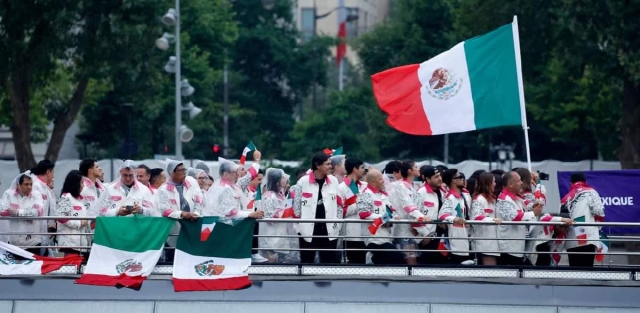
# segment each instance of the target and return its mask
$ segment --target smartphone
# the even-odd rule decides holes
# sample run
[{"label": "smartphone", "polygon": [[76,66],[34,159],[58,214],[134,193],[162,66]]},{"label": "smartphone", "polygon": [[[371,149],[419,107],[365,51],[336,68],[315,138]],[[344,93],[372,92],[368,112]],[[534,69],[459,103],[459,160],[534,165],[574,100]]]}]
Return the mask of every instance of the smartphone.
[{"label": "smartphone", "polygon": [[125,207],[127,209],[125,210],[132,211],[133,210],[133,206],[129,205]]}]

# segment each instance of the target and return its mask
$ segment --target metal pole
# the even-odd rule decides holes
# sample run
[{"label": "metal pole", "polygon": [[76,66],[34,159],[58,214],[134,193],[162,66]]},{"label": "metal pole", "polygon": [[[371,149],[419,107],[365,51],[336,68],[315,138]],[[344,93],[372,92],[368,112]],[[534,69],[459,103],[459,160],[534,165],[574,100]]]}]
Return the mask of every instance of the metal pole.
[{"label": "metal pole", "polygon": [[[313,73],[312,94],[312,105],[315,110],[317,107],[317,99],[316,84],[317,86],[316,77],[316,70],[314,65],[313,69]],[[316,1],[314,0],[313,3],[313,36],[314,40],[317,34],[317,8]],[[302,115],[301,113],[301,117],[302,119]]]},{"label": "metal pole", "polygon": [[[339,0],[338,28],[338,32],[340,32],[340,27],[342,22],[347,20],[346,19],[346,15],[345,0]],[[339,81],[339,91],[342,91],[344,86],[343,78],[344,74],[344,57],[340,60],[339,67],[338,79]]]},{"label": "metal pole", "polygon": [[444,158],[443,163],[444,161],[445,166],[448,166],[449,158],[449,134],[445,134],[444,141]]},{"label": "metal pole", "polygon": [[[223,77],[223,122],[224,120],[223,127],[223,156],[228,158],[229,136],[229,121],[228,123],[229,118],[228,113],[229,115],[228,92],[228,67],[226,63],[226,57],[225,58],[224,70]],[[226,52],[225,55],[226,56]]]},{"label": "metal pole", "polygon": [[175,28],[175,38],[176,58],[175,81],[175,93],[176,97],[175,102],[175,152],[176,156],[180,161],[182,158],[182,143],[179,138],[180,134],[181,120],[182,107],[181,100],[181,66],[180,43],[180,0],[175,0],[176,19]]}]

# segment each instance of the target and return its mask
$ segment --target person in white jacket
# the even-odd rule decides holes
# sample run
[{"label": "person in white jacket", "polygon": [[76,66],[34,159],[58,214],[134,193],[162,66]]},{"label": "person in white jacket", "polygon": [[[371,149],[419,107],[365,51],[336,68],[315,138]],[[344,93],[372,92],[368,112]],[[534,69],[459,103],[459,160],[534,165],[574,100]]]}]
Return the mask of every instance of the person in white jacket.
[{"label": "person in white jacket", "polygon": [[[571,188],[561,201],[562,205],[567,208],[573,221],[577,222],[590,223],[603,222],[605,215],[604,206],[600,196],[594,188],[588,185],[585,176],[582,172],[573,172],[570,177]],[[599,227],[595,226],[587,226],[575,225],[570,227],[567,233],[566,249],[568,253],[569,265],[573,267],[593,267],[596,250],[600,243],[599,231]]]},{"label": "person in white jacket", "polygon": [[[502,191],[497,200],[496,208],[497,212],[497,217],[504,221],[533,221],[542,213],[542,206],[538,203],[534,204],[531,211],[525,211],[524,199],[518,196],[522,189],[522,182],[519,174],[514,171],[504,173],[502,181],[503,185]],[[500,225],[498,234],[500,238],[505,238],[505,240],[498,240],[501,253],[500,261],[502,265],[518,265],[529,264],[529,261],[524,257],[525,243],[525,238],[528,231],[527,225]],[[522,238],[522,240],[506,240],[509,238]]]},{"label": "person in white jacket", "polygon": [[264,212],[253,212],[246,209],[242,204],[242,189],[247,187],[259,171],[260,151],[254,150],[254,162],[251,167],[244,176],[238,179],[238,171],[240,165],[223,158],[219,158],[219,173],[220,177],[216,183],[207,191],[207,199],[209,200],[204,211],[206,216],[216,216],[228,219],[263,218]]},{"label": "person in white jacket", "polygon": [[[398,215],[400,219],[429,222],[432,220],[417,209],[416,202],[416,191],[413,187],[413,180],[421,175],[415,162],[411,160],[404,160],[401,165],[400,172],[402,179],[391,183],[392,192],[389,195],[392,206]],[[421,230],[425,229],[425,223],[416,223],[414,224],[396,224],[393,228],[393,232],[396,237],[396,243],[404,252],[407,264],[412,265],[417,264],[417,259],[421,254],[418,252],[409,250],[417,250],[417,244],[420,239],[413,234],[414,227]]]},{"label": "person in white jacket", "polygon": [[[299,245],[297,238],[288,238],[285,236],[292,236],[296,234],[292,223],[263,223],[259,229],[259,234],[263,236],[284,236],[282,237],[260,237],[258,246],[262,249],[260,253],[271,263],[290,263],[295,262],[296,252],[289,249],[297,249]],[[293,210],[292,205],[285,195],[285,190],[288,185],[289,177],[282,169],[269,168],[266,171],[263,181],[263,187],[264,192],[258,209],[264,211],[264,218],[293,218]]]},{"label": "person in white jacket", "polygon": [[98,163],[95,159],[84,159],[79,166],[79,170],[83,176],[82,200],[90,216],[100,216],[100,210],[98,207],[100,196],[106,190],[99,178],[104,176],[104,174]]},{"label": "person in white jacket", "polygon": [[[304,219],[340,219],[344,216],[342,207],[338,205],[338,180],[330,174],[331,166],[329,156],[323,152],[314,155],[311,161],[311,172],[300,178],[295,185],[291,187],[290,192],[293,196],[294,217]],[[297,227],[300,236],[299,241],[300,249],[305,249],[300,251],[301,262],[305,264],[314,263],[316,252],[319,252],[319,261],[324,264],[334,264],[339,263],[340,259],[335,251],[340,229],[340,223],[331,223],[318,222],[314,223],[299,223]],[[319,251],[313,249],[324,249]]]},{"label": "person in white jacket", "polygon": [[[494,175],[489,172],[484,172],[477,177],[471,208],[470,219],[478,221],[493,222],[500,225],[501,220],[496,217],[496,201],[494,193],[496,184]],[[487,240],[475,240],[475,244],[473,248],[479,255],[481,264],[495,266],[500,255],[498,241],[498,230],[496,226],[492,225],[474,225],[474,237],[485,238]]]},{"label": "person in white jacket", "polygon": [[[31,170],[33,182],[33,190],[39,192],[42,196],[44,206],[43,213],[44,216],[53,216],[55,213],[55,206],[57,201],[57,197],[50,186],[54,180],[54,169],[55,165],[50,161],[45,159],[38,162],[35,168]],[[56,220],[49,220],[47,221],[41,221],[42,232],[56,233]],[[43,236],[42,246],[52,246],[54,241],[55,236]],[[49,255],[53,255],[53,250],[49,249]]]},{"label": "person in white jacket", "polygon": [[[90,245],[90,240],[91,224],[89,220],[75,220],[58,219],[57,232],[57,244],[59,251],[67,255],[80,255],[88,259],[89,249],[82,248]],[[90,215],[82,198],[81,193],[84,188],[83,177],[80,171],[72,170],[67,175],[65,179],[60,198],[58,200],[56,208],[56,216],[63,217],[83,217]]]},{"label": "person in white jacket", "polygon": [[[391,204],[388,195],[385,191],[385,184],[383,174],[379,171],[375,169],[370,169],[366,176],[367,186],[358,197],[356,203],[359,218],[373,221],[383,217],[388,207],[391,208]],[[393,243],[392,234],[392,228],[395,227],[390,221],[379,226],[376,231],[372,234],[367,224],[362,228],[363,236],[370,236],[365,240],[366,247],[372,254],[372,262],[377,265],[401,265],[406,263],[403,252],[402,254]],[[398,216],[394,213],[392,213],[392,219]],[[381,251],[383,250],[392,250],[390,251]]]},{"label": "person in white jacket", "polygon": [[[5,191],[0,201],[0,216],[9,217],[38,217],[43,215],[44,207],[42,196],[38,191],[33,190],[33,180],[30,175],[30,172],[25,172],[17,176],[13,181],[9,189]],[[22,233],[22,234],[9,236],[9,243],[18,246],[26,247],[25,249],[30,252],[39,255],[44,255],[39,247],[43,240],[43,235],[31,235],[28,233],[38,233],[42,232],[42,225],[45,221],[38,220],[18,219],[11,219],[8,223],[8,230],[13,233]]]},{"label": "person in white jacket", "polygon": [[443,182],[448,188],[448,192],[444,198],[442,207],[439,212],[439,219],[449,222],[447,236],[451,251],[449,255],[449,260],[451,264],[463,264],[467,265],[472,264],[469,254],[469,247],[468,232],[466,222],[470,209],[469,207],[470,203],[467,203],[462,191],[464,186],[464,176],[456,169],[452,168],[444,171],[442,178]]},{"label": "person in white jacket", "polygon": [[159,212],[155,208],[152,194],[148,187],[137,180],[135,163],[131,160],[125,160],[119,170],[119,177],[113,182],[107,185],[104,192],[101,194],[99,204],[100,216],[131,216],[135,215],[156,216],[160,216]]},{"label": "person in white jacket", "polygon": [[[356,158],[347,158],[344,165],[347,175],[339,185],[339,204],[343,206],[344,219],[350,219],[359,220],[358,211],[356,204],[358,195],[366,188],[367,184],[361,181],[365,174],[364,162]],[[366,229],[366,225],[358,223],[345,223],[342,227],[342,232],[345,236],[345,249],[361,249],[361,251],[356,251],[346,250],[346,256],[349,264],[366,264],[366,246],[362,237],[363,229]]]},{"label": "person in white jacket", "polygon": [[[417,190],[416,206],[424,215],[432,220],[437,220],[439,211],[442,205],[445,193],[440,190],[442,180],[440,171],[436,168],[429,165],[425,165],[420,168],[420,172],[423,185]],[[421,251],[419,259],[419,264],[448,264],[448,259],[439,252],[438,248],[441,236],[446,232],[446,225],[426,224],[421,227],[414,228],[416,235],[422,238],[419,244],[419,248],[430,251]]]}]

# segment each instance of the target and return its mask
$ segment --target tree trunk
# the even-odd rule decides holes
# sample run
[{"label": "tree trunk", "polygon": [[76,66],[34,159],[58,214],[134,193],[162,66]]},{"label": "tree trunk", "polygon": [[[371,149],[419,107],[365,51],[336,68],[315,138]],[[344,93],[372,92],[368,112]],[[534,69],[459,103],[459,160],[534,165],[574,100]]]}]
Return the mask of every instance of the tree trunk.
[{"label": "tree trunk", "polygon": [[[623,83],[622,114],[620,122],[621,135],[622,139],[621,145],[618,151],[618,155],[622,169],[629,169],[640,168],[640,129],[638,126],[640,122],[640,90],[638,85],[626,78]],[[640,242],[624,242],[625,251],[640,251]],[[640,256],[632,255],[628,255],[628,264],[635,265],[640,264]],[[638,234],[627,234],[625,235],[634,236]]]},{"label": "tree trunk", "polygon": [[16,61],[16,69],[5,83],[7,92],[13,111],[13,118],[11,128],[12,136],[15,152],[15,158],[17,161],[20,172],[32,169],[36,165],[32,149],[30,137],[30,127],[29,112],[30,108],[29,95],[29,73],[27,61],[24,56],[19,56]]},{"label": "tree trunk", "polygon": [[54,120],[54,126],[46,153],[44,157],[54,163],[57,159],[60,151],[67,131],[75,120],[82,106],[89,79],[86,75],[81,78],[77,85],[73,95],[69,101],[68,108],[65,112],[58,116]]},{"label": "tree trunk", "polygon": [[628,78],[623,81],[622,115],[620,120],[621,138],[622,140],[620,148],[618,151],[618,157],[621,163],[622,169],[635,169],[640,168],[640,127],[637,126],[640,125],[640,87]]}]

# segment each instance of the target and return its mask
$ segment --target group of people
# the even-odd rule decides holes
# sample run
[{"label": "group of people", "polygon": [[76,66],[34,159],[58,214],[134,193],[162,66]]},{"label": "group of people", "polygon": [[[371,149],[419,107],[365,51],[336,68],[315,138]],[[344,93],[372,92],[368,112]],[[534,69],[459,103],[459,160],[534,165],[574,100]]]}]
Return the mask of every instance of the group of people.
[{"label": "group of people", "polygon": [[[604,220],[604,207],[597,192],[587,184],[582,172],[571,175],[572,188],[562,201],[571,216],[561,217],[542,213],[546,202],[545,189],[538,183],[537,174],[521,167],[510,171],[476,171],[468,179],[457,169],[440,166],[418,166],[412,160],[388,162],[383,171],[365,167],[364,161],[324,151],[313,155],[309,170],[299,172],[295,185],[290,185],[289,175],[277,168],[260,169],[261,152],[253,151],[253,162],[250,166],[219,158],[219,179],[214,180],[206,163],[200,161],[191,169],[179,160],[167,160],[165,168],[151,168],[128,160],[124,161],[115,180],[104,184],[103,173],[96,160],[86,159],[66,175],[60,196],[53,192],[54,164],[44,159],[31,171],[18,175],[0,201],[0,216],[22,218],[0,220],[0,231],[15,233],[0,238],[40,256],[54,251],[40,246],[56,246],[59,253],[87,255],[94,223],[81,217],[142,215],[194,220],[201,216],[218,216],[224,219],[260,218],[286,218],[315,219],[315,222],[283,223],[256,223],[252,261],[278,263],[422,264],[542,265],[548,266],[558,262],[557,255],[566,248],[571,266],[592,266],[600,238],[598,227],[573,225],[575,221],[591,223]],[[176,238],[170,235],[164,259],[172,262]],[[538,221],[540,225],[503,225],[503,221]],[[58,216],[57,220],[30,220],[23,217]],[[414,223],[393,223],[398,219],[409,220]],[[468,221],[483,221],[487,223],[469,225]],[[368,220],[360,223],[349,223],[348,220]],[[179,232],[177,222],[172,234]]]}]

